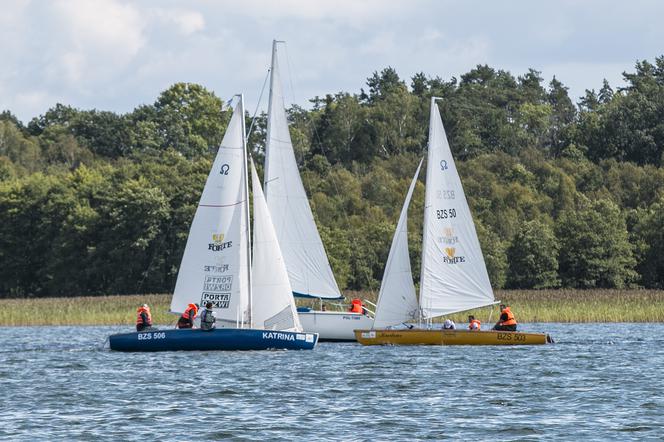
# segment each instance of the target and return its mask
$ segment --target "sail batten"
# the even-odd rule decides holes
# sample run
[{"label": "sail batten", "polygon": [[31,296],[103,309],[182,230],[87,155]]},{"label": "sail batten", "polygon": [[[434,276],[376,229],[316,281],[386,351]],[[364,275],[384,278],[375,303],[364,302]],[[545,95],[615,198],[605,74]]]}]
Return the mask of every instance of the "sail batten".
[{"label": "sail batten", "polygon": [[308,297],[331,298],[340,298],[341,295],[322,243],[299,172],[290,136],[279,72],[276,41],[273,45],[265,163],[264,190],[278,240],[285,260],[290,282],[294,293]]}]

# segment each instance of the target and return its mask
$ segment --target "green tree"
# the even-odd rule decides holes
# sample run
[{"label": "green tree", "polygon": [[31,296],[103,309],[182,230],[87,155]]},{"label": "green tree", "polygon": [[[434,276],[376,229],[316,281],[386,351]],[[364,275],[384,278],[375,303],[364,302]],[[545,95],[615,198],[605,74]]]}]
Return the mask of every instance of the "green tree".
[{"label": "green tree", "polygon": [[634,269],[636,264],[632,246],[628,241],[628,236],[625,220],[618,207],[614,202],[602,199],[586,203],[576,211],[569,211],[562,214],[557,225],[556,234],[560,242],[559,261],[560,275],[564,286],[582,288],[622,288],[631,284],[636,279],[637,275]]},{"label": "green tree", "polygon": [[635,233],[642,248],[642,253],[640,254],[637,269],[641,277],[641,283],[648,288],[655,288],[660,289],[664,288],[664,197],[659,202],[654,204],[647,210],[642,218],[635,227]]},{"label": "green tree", "polygon": [[560,283],[558,276],[558,254],[559,246],[551,228],[548,225],[536,220],[523,223],[511,243],[507,251],[509,266],[507,273],[507,288],[531,288],[538,289],[558,287]]},{"label": "green tree", "polygon": [[480,222],[476,220],[476,229],[490,280],[493,288],[503,288],[506,281],[506,272],[508,264],[506,249],[504,242],[488,227],[486,227]]},{"label": "green tree", "polygon": [[161,94],[153,106],[144,106],[128,118],[137,126],[132,136],[135,143],[139,145],[157,147],[161,150],[172,148],[190,158],[216,151],[221,141],[225,127],[230,118],[229,112],[222,112],[222,102],[217,96],[200,85],[188,83],[176,83]]},{"label": "green tree", "polygon": [[545,145],[551,152],[555,156],[560,156],[565,150],[570,145],[573,131],[572,126],[575,121],[577,113],[576,108],[569,97],[568,88],[554,77],[549,85],[549,90],[547,94],[547,100],[552,110],[548,127],[548,139]]},{"label": "green tree", "polygon": [[0,156],[6,157],[13,163],[29,171],[33,171],[37,170],[41,162],[39,146],[33,137],[26,137],[23,132],[10,121],[4,121],[0,120]]}]

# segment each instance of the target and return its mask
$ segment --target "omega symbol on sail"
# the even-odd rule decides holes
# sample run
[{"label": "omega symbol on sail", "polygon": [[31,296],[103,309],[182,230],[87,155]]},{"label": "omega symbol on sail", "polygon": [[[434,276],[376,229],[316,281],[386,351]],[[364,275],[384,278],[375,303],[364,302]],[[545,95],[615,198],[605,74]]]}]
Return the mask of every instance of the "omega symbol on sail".
[{"label": "omega symbol on sail", "polygon": [[442,160],[440,161],[441,171],[444,171],[448,169],[447,161],[446,160]]},{"label": "omega symbol on sail", "polygon": [[230,167],[228,164],[223,164],[221,167],[220,174],[223,175],[228,175],[228,174]]}]

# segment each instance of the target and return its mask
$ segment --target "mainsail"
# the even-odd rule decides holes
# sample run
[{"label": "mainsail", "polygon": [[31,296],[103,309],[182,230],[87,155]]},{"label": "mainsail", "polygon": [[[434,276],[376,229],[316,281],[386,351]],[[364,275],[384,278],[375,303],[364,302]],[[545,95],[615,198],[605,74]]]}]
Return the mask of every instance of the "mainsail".
[{"label": "mainsail", "polygon": [[298,331],[302,330],[297,313],[286,268],[262,189],[252,159],[251,164],[253,199],[253,216],[254,220],[253,233],[252,292],[252,320],[255,328]]},{"label": "mainsail", "polygon": [[438,108],[433,97],[431,106],[424,216],[420,296],[420,305],[425,319],[493,304],[494,297],[473,220],[451,152]]},{"label": "mainsail", "polygon": [[213,303],[218,320],[243,323],[249,320],[248,245],[246,178],[246,163],[244,149],[243,107],[241,101],[236,107],[221,144],[208,177],[192,223],[178,275],[170,310],[177,313],[183,312],[188,303],[196,302],[202,305],[209,301]]},{"label": "mainsail", "polygon": [[401,323],[416,318],[418,311],[418,304],[415,287],[413,281],[408,246],[407,215],[408,209],[421,167],[423,161],[420,161],[407,193],[401,212],[388,257],[381,286],[374,319],[374,328],[381,328]]},{"label": "mainsail", "polygon": [[264,186],[267,202],[285,261],[293,292],[297,295],[324,298],[337,298],[341,296],[321,240],[299,173],[290,136],[279,74],[277,55],[277,41],[273,45],[266,147]]}]

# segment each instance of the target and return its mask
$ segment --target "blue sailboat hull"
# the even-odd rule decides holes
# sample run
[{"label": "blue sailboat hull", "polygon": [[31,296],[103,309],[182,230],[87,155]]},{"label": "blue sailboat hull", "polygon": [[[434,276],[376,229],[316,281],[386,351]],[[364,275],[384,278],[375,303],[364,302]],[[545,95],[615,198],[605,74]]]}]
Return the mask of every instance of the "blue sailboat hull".
[{"label": "blue sailboat hull", "polygon": [[185,351],[200,351],[223,350],[227,351],[248,350],[286,349],[293,350],[309,350],[314,348],[318,340],[318,334],[281,331],[273,331],[253,329],[221,328],[208,331],[193,329],[157,330],[151,331],[116,334],[109,337],[110,350],[130,352]]}]

